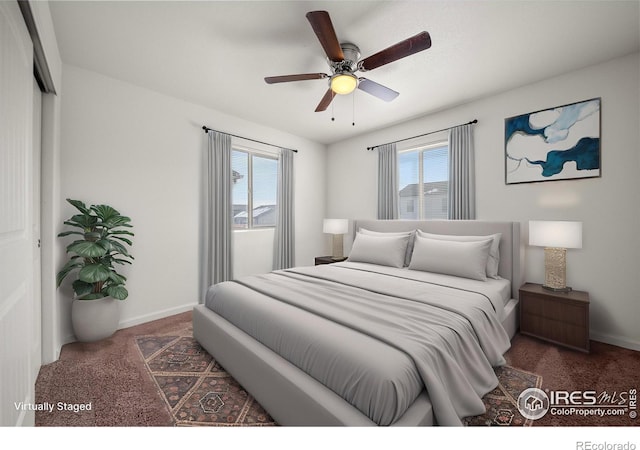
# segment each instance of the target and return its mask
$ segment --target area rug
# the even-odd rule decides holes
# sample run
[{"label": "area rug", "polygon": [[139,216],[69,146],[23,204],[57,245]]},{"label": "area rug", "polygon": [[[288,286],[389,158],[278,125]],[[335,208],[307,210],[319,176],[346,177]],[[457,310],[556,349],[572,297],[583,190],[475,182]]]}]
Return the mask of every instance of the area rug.
[{"label": "area rug", "polygon": [[536,374],[528,372],[507,365],[496,368],[496,372],[499,382],[498,386],[492,391],[484,396],[483,400],[486,409],[486,413],[482,415],[465,418],[462,422],[467,426],[533,426],[533,421],[522,416],[517,407],[517,399],[521,392],[528,388],[541,388],[542,384],[542,377]]},{"label": "area rug", "polygon": [[[261,406],[191,336],[153,336],[137,336],[136,343],[147,369],[171,412],[176,426],[273,426],[277,424]],[[524,418],[519,412],[517,406],[517,398],[522,391],[531,387],[541,388],[542,380],[540,376],[508,366],[504,366],[496,369],[499,382],[499,386],[483,398],[487,412],[483,415],[466,418],[462,422],[467,426],[532,426],[532,421]]]},{"label": "area rug", "polygon": [[260,405],[190,336],[143,336],[136,338],[137,346],[148,370],[172,414],[176,426],[272,426],[277,424]]}]

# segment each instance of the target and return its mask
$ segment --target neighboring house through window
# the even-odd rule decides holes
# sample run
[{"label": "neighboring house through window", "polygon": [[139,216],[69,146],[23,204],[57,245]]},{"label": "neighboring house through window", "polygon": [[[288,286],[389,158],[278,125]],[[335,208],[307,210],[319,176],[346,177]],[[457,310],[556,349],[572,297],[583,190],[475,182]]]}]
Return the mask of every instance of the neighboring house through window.
[{"label": "neighboring house through window", "polygon": [[398,151],[399,219],[448,219],[448,194],[449,190],[448,171],[448,141],[440,141]]},{"label": "neighboring house through window", "polygon": [[275,226],[277,202],[277,157],[265,154],[251,149],[234,146],[232,153],[233,187],[232,191],[233,211],[233,229],[251,229]]}]

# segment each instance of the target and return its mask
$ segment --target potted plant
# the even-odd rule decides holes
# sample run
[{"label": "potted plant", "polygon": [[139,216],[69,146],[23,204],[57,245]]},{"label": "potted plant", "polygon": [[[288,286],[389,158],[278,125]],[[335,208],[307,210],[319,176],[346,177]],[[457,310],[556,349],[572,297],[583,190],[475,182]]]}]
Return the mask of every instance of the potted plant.
[{"label": "potted plant", "polygon": [[72,326],[79,341],[90,342],[109,337],[116,331],[119,320],[117,300],[125,300],[129,295],[125,287],[126,277],[115,270],[115,265],[131,264],[133,257],[128,253],[127,246],[133,245],[128,236],[135,235],[127,229],[132,227],[130,218],[122,215],[113,207],[106,205],[92,205],[87,207],[82,201],[67,199],[79,212],[63,223],[75,229],[59,233],[58,238],[72,235],[80,237],[65,248],[70,258],[57,275],[57,287],[72,271],[77,273],[72,285],[75,296],[72,306]]}]

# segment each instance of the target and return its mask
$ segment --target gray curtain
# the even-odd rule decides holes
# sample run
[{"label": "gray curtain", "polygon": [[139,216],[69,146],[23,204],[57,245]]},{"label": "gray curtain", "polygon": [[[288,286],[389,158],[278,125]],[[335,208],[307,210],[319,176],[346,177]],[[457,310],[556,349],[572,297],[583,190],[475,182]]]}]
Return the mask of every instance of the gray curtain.
[{"label": "gray curtain", "polygon": [[273,265],[274,270],[289,268],[295,265],[294,191],[294,151],[287,149],[280,149],[280,154],[278,162],[277,191],[277,213],[274,242]]},{"label": "gray curtain", "polygon": [[398,177],[397,156],[396,143],[381,145],[378,149],[378,219],[398,219]]},{"label": "gray curtain", "polygon": [[472,125],[468,124],[452,128],[449,132],[449,196],[448,209],[449,219],[461,219],[472,220],[476,218],[475,192],[475,168],[473,142]]},{"label": "gray curtain", "polygon": [[[230,135],[209,130],[208,135],[208,148],[207,189],[205,213],[206,223],[205,222],[204,285],[205,292],[210,285],[232,279],[233,274],[232,245],[233,228],[232,223],[232,176],[231,159],[232,151]],[[204,301],[203,295],[200,301]]]}]

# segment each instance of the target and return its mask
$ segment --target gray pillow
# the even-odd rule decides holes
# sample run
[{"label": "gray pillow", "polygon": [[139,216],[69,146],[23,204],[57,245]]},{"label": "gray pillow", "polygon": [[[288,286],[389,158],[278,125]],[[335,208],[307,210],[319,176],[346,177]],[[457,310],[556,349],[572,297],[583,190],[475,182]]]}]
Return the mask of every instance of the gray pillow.
[{"label": "gray pillow", "polygon": [[463,241],[467,242],[472,241],[480,241],[488,239],[493,239],[489,251],[489,256],[487,260],[486,274],[488,278],[500,279],[498,272],[500,258],[499,247],[502,234],[500,233],[484,236],[469,236],[447,235],[435,234],[427,233],[421,230],[417,230],[417,234],[420,236],[434,239],[454,241]]},{"label": "gray pillow", "polygon": [[357,232],[351,251],[347,260],[353,262],[362,262],[401,268],[404,264],[409,235],[399,236],[374,236]]},{"label": "gray pillow", "polygon": [[478,280],[486,282],[486,266],[492,239],[487,239],[483,241],[455,241],[432,239],[417,235],[415,239],[414,249],[409,269],[439,273]]},{"label": "gray pillow", "polygon": [[404,266],[408,266],[410,262],[414,244],[415,230],[408,231],[404,232],[379,232],[360,228],[358,231],[363,234],[374,236],[409,236],[409,239],[406,251],[405,257]]}]

